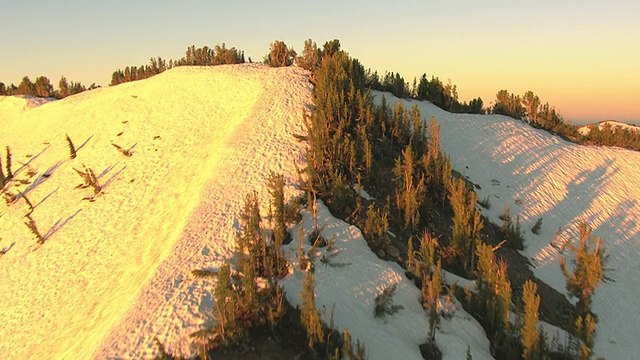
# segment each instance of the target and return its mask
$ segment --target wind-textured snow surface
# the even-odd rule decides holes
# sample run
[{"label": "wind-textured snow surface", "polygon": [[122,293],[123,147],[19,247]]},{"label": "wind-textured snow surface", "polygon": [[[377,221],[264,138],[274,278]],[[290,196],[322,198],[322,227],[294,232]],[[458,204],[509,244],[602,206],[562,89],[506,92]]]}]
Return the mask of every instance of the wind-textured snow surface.
[{"label": "wind-textured snow surface", "polygon": [[[29,185],[10,184],[8,191],[16,194],[19,188],[35,207],[32,217],[46,240],[40,247],[24,223],[28,207],[21,197],[8,208],[3,200],[0,205],[0,248],[10,249],[0,259],[0,318],[0,355],[12,359],[101,358],[149,358],[157,352],[152,338],[157,337],[170,351],[190,354],[188,334],[200,328],[210,317],[211,283],[190,277],[191,269],[216,268],[232,256],[237,219],[247,193],[256,189],[266,209],[268,194],[265,180],[271,171],[284,174],[289,194],[296,179],[293,162],[301,163],[304,146],[293,135],[305,133],[302,117],[312,99],[307,73],[299,68],[277,69],[247,64],[234,66],[200,67],[179,67],[149,79],[91,91],[35,107],[29,99],[0,96],[0,146],[11,146],[15,179],[27,179],[29,168],[36,172]],[[93,203],[82,199],[93,194],[89,189],[73,189],[83,181],[74,169],[82,170],[82,163],[93,170],[104,190]],[[70,160],[64,134],[68,133],[78,149],[77,158]],[[121,155],[111,143],[132,151],[132,157]]]},{"label": "wind-textured snow surface", "polygon": [[[577,145],[508,117],[497,115],[473,115],[448,113],[428,102],[402,100],[407,108],[417,104],[426,122],[434,115],[441,126],[441,142],[443,149],[451,158],[453,167],[481,188],[476,189],[479,199],[490,197],[491,210],[481,209],[493,222],[501,223],[498,217],[509,203],[513,218],[520,217],[526,240],[525,254],[533,260],[535,275],[562,293],[566,293],[565,281],[558,264],[558,258],[567,241],[578,242],[579,222],[585,222],[593,227],[593,235],[604,238],[609,260],[607,267],[614,269],[607,275],[614,280],[607,282],[596,289],[592,310],[599,316],[594,352],[609,359],[636,359],[640,350],[640,344],[637,340],[640,329],[640,214],[640,152],[608,147],[598,147]],[[540,235],[533,234],[530,230],[538,218],[543,219]],[[385,94],[386,100],[394,104],[399,100],[389,94]],[[379,102],[382,93],[376,92],[375,96]],[[571,259],[568,249],[563,253]]]}]

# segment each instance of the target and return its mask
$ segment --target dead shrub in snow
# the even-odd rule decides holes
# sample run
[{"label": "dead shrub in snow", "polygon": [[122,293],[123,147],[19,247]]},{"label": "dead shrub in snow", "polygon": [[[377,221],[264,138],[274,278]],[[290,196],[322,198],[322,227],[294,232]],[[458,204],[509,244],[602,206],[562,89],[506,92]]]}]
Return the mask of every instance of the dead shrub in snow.
[{"label": "dead shrub in snow", "polygon": [[132,155],[132,153],[130,149],[125,149],[118,145],[114,143],[111,143],[111,145],[115,147],[119,152],[128,157],[131,157]]},{"label": "dead shrub in snow", "polygon": [[45,243],[45,238],[41,235],[38,229],[35,221],[31,216],[31,214],[27,214],[25,217],[27,218],[27,222],[25,222],[25,224],[28,228],[31,233],[36,237],[37,243],[41,245]]},{"label": "dead shrub in snow", "polygon": [[83,184],[79,184],[76,188],[86,188],[91,187],[94,192],[94,197],[85,198],[83,199],[92,200],[100,193],[102,189],[99,183],[95,174],[91,168],[87,168],[83,163],[84,172],[79,170],[74,168],[74,169],[83,179]]}]

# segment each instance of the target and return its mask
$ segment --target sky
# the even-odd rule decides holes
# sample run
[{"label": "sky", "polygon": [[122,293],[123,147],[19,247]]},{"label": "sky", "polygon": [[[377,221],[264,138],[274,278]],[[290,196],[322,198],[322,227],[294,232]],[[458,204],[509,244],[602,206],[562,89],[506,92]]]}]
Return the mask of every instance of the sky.
[{"label": "sky", "polygon": [[131,65],[147,64],[152,56],[175,60],[183,56],[187,46],[212,46],[223,43],[241,50],[254,61],[261,61],[274,40],[279,40],[302,51],[304,40],[311,38],[319,44],[337,38],[350,55],[359,59],[364,66],[383,74],[387,71],[399,73],[409,82],[425,73],[456,84],[461,102],[481,97],[486,105],[495,100],[495,95],[501,88],[520,95],[530,89],[544,101],[555,106],[566,120],[577,123],[613,119],[640,124],[640,1],[609,1],[575,0],[530,2],[498,0],[480,1],[470,0],[429,2],[422,0],[390,1],[195,1],[139,0],[83,1],[1,0],[0,25],[0,82],[17,85],[26,74],[33,80],[40,75],[47,76],[56,87],[62,74],[70,81],[108,86],[113,71]]}]

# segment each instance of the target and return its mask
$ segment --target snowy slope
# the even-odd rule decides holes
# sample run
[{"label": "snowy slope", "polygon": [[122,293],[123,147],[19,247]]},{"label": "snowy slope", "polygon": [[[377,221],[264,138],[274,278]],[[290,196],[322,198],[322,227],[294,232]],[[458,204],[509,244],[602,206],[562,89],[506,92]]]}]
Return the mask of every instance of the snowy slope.
[{"label": "snowy slope", "polygon": [[[640,328],[640,262],[640,152],[615,148],[582,146],[570,143],[505,116],[456,114],[448,113],[427,102],[405,101],[407,107],[418,104],[422,115],[427,121],[434,115],[441,126],[441,141],[444,151],[451,156],[453,167],[482,188],[477,191],[480,199],[490,196],[491,210],[480,209],[494,221],[500,223],[498,217],[506,205],[510,203],[512,216],[520,215],[527,242],[526,255],[533,259],[535,275],[565,294],[565,280],[558,265],[559,250],[565,242],[578,239],[578,223],[584,220],[594,228],[593,235],[605,238],[610,259],[608,266],[615,270],[608,275],[616,281],[603,284],[596,290],[593,309],[600,319],[597,329],[595,352],[609,359],[636,359],[640,350],[640,344],[637,339]],[[540,235],[535,235],[529,231],[538,218],[544,218]],[[394,104],[397,99],[386,93],[386,100]],[[559,237],[552,241],[559,226],[562,230]],[[380,92],[375,95],[380,100]]]},{"label": "snowy slope", "polygon": [[[264,183],[271,170],[285,175],[287,196],[297,195],[294,162],[302,163],[304,145],[293,136],[306,132],[301,119],[313,99],[306,72],[298,68],[274,69],[258,65],[246,64],[234,66],[176,68],[146,80],[91,91],[49,103],[14,97],[0,97],[0,145],[11,145],[16,179],[28,179],[31,184],[10,183],[6,188],[11,194],[21,190],[36,208],[32,216],[47,241],[39,246],[23,222],[29,206],[21,197],[10,206],[0,205],[0,247],[9,251],[0,258],[0,287],[4,293],[0,306],[0,353],[11,359],[36,358],[107,359],[150,358],[156,354],[155,337],[171,352],[186,355],[194,353],[187,335],[211,323],[213,282],[194,279],[190,274],[192,269],[216,269],[233,257],[235,236],[246,193],[257,190],[265,215],[269,197]],[[336,327],[350,329],[354,337],[364,342],[370,359],[421,359],[418,346],[427,339],[427,315],[421,306],[419,290],[404,277],[404,272],[397,264],[378,259],[368,248],[358,229],[332,217],[324,206],[318,206],[325,237],[336,235],[336,245],[341,251],[334,261],[351,263],[347,268],[316,267],[317,308],[335,306]],[[490,359],[488,340],[479,324],[454,301],[443,307],[452,316],[442,320],[436,339],[445,359],[459,359],[469,348],[476,359]],[[385,285],[399,282],[395,300],[405,308],[385,321],[373,317],[373,300]],[[104,190],[93,203],[82,199],[92,191],[73,188],[82,181],[75,171],[84,165],[94,170]],[[292,275],[283,281],[290,302],[298,304],[302,273],[292,269]],[[79,156],[70,161],[65,137],[66,132],[74,140]],[[110,144],[115,143],[134,153],[126,158]],[[303,227],[310,233],[313,220],[305,213]],[[288,251],[291,261],[295,264],[295,252]]]},{"label": "snowy slope", "polygon": [[[27,178],[27,169],[18,163],[28,163],[38,174],[20,188],[35,206],[33,217],[47,241],[39,248],[23,222],[27,206],[21,198],[9,208],[0,203],[0,248],[11,248],[0,260],[0,285],[3,295],[0,305],[0,353],[6,358],[143,358],[155,353],[152,340],[155,335],[172,350],[188,353],[187,334],[200,327],[207,315],[203,310],[211,305],[207,285],[188,277],[192,269],[216,266],[232,255],[235,219],[242,206],[244,196],[253,189],[266,199],[265,180],[271,170],[284,174],[288,184],[294,183],[293,162],[301,160],[303,146],[292,135],[303,132],[302,113],[311,100],[311,88],[304,71],[296,68],[278,69],[250,65],[192,68],[180,67],[149,79],[91,91],[31,109],[24,98],[0,97],[0,144],[11,146],[16,178]],[[73,168],[81,169],[83,163],[94,170],[105,192],[94,203],[82,200],[91,190],[73,188],[82,181]],[[68,133],[78,149],[78,157],[70,161],[64,135]],[[109,143],[113,142],[134,152],[132,157],[124,157]]]}]

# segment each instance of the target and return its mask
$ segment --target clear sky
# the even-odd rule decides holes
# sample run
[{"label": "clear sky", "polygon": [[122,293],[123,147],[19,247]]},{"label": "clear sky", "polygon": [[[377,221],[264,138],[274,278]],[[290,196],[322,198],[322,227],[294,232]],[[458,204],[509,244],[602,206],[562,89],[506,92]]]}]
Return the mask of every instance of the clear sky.
[{"label": "clear sky", "polygon": [[274,40],[281,40],[298,50],[302,50],[304,39],[311,38],[321,45],[327,40],[339,38],[343,49],[380,74],[389,71],[399,72],[408,82],[424,73],[437,76],[445,82],[449,79],[458,86],[459,99],[465,101],[480,96],[487,105],[493,101],[498,90],[505,89],[517,94],[532,90],[545,102],[555,105],[565,119],[575,122],[610,119],[640,123],[640,1],[544,0],[533,2],[498,0],[425,1],[421,0],[393,1],[232,1],[102,0],[16,1],[0,0],[0,82],[18,84],[25,74],[33,80],[40,75],[48,76],[56,87],[61,75],[84,84],[108,85],[113,70],[127,66],[147,64],[150,57],[181,58],[188,45],[207,46],[224,43],[245,51],[245,56],[260,62]]}]

